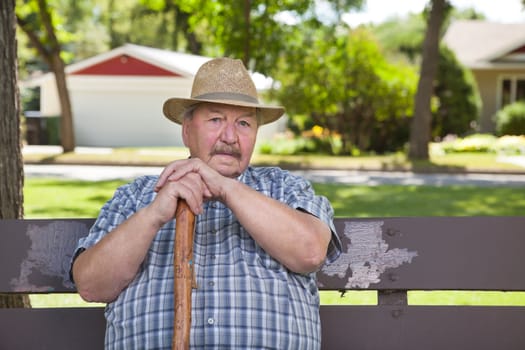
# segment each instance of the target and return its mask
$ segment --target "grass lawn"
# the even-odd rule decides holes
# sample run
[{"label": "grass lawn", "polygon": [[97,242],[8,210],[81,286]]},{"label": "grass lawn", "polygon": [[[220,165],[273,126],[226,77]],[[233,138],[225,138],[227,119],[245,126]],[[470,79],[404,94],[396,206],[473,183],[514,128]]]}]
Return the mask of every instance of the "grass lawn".
[{"label": "grass lawn", "polygon": [[387,217],[410,216],[519,216],[525,214],[525,188],[496,187],[454,186],[437,187],[433,186],[406,186],[394,185],[372,186],[345,186],[330,184],[314,184],[317,193],[325,195],[331,202],[334,208],[336,217]]},{"label": "grass lawn", "polygon": [[89,218],[96,217],[100,209],[105,202],[110,199],[117,187],[125,183],[123,180],[99,181],[63,180],[38,178],[30,178],[25,180],[24,193],[24,209],[26,218]]},{"label": "grass lawn", "polygon": [[[394,185],[369,187],[365,186],[325,184],[313,184],[318,193],[326,196],[333,204],[336,216],[343,217],[426,216],[519,216],[525,214],[525,188],[457,186],[444,187],[422,186],[398,186]],[[114,190],[125,181],[107,181],[91,182],[85,181],[30,178],[25,181],[24,194],[25,218],[36,218],[95,217],[103,203],[111,197]],[[525,293],[463,292],[416,292],[409,293],[409,304],[451,305],[525,305]],[[378,303],[375,291],[350,291],[341,299],[339,292],[321,292],[322,304],[347,304],[372,305]],[[31,300],[35,307],[62,305],[67,306],[84,306],[76,295],[53,296],[35,295]]]},{"label": "grass lawn", "polygon": [[[517,216],[525,214],[525,188],[458,186],[437,187],[431,186],[403,186],[395,185],[373,186],[338,185],[334,184],[314,184],[315,190],[330,200],[338,217],[431,216]],[[113,195],[114,189],[126,182],[121,180],[89,182],[87,181],[28,178],[24,188],[24,202],[26,218],[96,217],[100,207]]]}]

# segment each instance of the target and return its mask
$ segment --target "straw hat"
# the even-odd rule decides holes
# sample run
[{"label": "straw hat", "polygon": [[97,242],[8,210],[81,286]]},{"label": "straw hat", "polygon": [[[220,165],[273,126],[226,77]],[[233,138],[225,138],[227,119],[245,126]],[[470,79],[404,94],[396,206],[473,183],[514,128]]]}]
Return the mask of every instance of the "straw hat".
[{"label": "straw hat", "polygon": [[284,113],[284,108],[280,106],[271,106],[259,104],[256,88],[248,72],[244,66],[241,60],[226,58],[217,58],[204,63],[199,69],[194,79],[190,98],[180,98],[176,97],[166,100],[163,106],[163,111],[165,116],[176,123],[181,124],[184,110],[191,105],[202,102],[207,102],[248,107],[256,107],[259,111],[263,125],[274,121],[281,117]]}]

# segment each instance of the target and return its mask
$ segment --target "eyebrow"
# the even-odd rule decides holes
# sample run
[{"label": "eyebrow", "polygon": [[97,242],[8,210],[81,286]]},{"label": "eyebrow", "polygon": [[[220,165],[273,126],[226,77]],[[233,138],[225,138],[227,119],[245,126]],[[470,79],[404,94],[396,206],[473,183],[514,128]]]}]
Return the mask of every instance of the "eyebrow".
[{"label": "eyebrow", "polygon": [[[224,116],[228,116],[224,113],[222,109],[215,107],[211,106],[207,107],[207,108],[209,112],[216,113],[220,114]],[[243,113],[237,117],[251,117],[256,118],[256,111],[251,111],[249,112]]]}]

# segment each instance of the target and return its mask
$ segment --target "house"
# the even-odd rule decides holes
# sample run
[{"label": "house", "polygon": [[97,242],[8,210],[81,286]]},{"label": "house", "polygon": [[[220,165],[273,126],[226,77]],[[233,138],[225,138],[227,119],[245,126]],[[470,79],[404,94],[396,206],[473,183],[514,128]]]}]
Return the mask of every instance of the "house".
[{"label": "house", "polygon": [[510,103],[520,100],[525,100],[525,24],[495,23],[477,20],[460,20],[452,23],[444,36],[443,41],[456,55],[458,59],[463,65],[471,70],[476,80],[483,104],[480,120],[480,132],[492,133],[495,128],[493,117],[498,110]]},{"label": "house", "polygon": [[[193,78],[200,66],[212,58],[135,45],[127,44],[110,51],[75,63],[66,67],[67,82],[72,105],[74,120],[74,132],[77,146],[106,147],[183,146],[180,135],[180,126],[163,117],[162,108],[163,102],[170,97],[189,97]],[[53,73],[47,73],[39,78],[33,79],[31,85],[40,87],[40,117],[60,116],[60,107]],[[268,138],[284,126],[283,121],[262,126],[259,133],[259,139]],[[254,72],[252,76],[259,92],[262,92],[270,87],[272,80]]]}]

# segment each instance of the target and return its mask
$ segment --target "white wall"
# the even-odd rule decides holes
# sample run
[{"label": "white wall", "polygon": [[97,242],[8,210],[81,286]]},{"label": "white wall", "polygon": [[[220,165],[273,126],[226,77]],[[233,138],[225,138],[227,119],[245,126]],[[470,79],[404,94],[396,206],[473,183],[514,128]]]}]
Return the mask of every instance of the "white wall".
[{"label": "white wall", "polygon": [[74,116],[74,127],[77,146],[119,147],[132,146],[182,146],[182,141],[180,137],[180,126],[166,119],[162,112],[162,105],[167,98],[175,96],[189,96],[191,87],[191,80],[183,78],[89,77],[71,76],[69,88],[71,93]]},{"label": "white wall", "polygon": [[57,116],[61,115],[61,109],[58,96],[58,92],[56,87],[56,83],[53,74],[46,74],[45,76],[41,77],[36,85],[40,84],[40,111],[43,116]]}]

